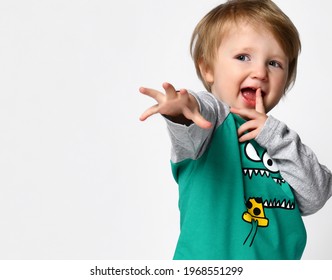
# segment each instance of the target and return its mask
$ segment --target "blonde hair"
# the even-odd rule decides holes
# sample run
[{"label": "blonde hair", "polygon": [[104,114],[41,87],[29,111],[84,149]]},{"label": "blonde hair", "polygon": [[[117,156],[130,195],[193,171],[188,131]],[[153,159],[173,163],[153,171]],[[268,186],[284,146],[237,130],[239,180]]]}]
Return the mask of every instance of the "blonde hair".
[{"label": "blonde hair", "polygon": [[191,55],[195,64],[197,74],[208,91],[211,91],[211,85],[206,82],[201,74],[200,67],[201,63],[213,69],[213,62],[217,54],[217,50],[222,42],[223,37],[232,25],[244,21],[257,26],[263,26],[272,33],[289,59],[288,71],[288,77],[285,88],[285,92],[290,86],[294,84],[296,77],[298,56],[301,49],[301,44],[298,31],[290,19],[276,4],[269,0],[228,0],[227,2],[216,7],[209,12],[198,24],[193,32],[190,45]]}]

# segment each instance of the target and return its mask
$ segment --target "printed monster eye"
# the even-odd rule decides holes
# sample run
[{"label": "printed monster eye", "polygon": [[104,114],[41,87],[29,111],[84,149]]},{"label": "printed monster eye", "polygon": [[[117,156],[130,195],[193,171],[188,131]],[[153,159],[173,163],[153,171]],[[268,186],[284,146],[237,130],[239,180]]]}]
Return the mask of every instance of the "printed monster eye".
[{"label": "printed monster eye", "polygon": [[256,150],[253,145],[249,142],[246,146],[245,148],[245,152],[248,158],[252,160],[253,161],[261,161],[261,160]]},{"label": "printed monster eye", "polygon": [[265,152],[263,156],[263,163],[266,168],[271,172],[274,173],[279,172],[279,169],[277,165],[266,152]]}]

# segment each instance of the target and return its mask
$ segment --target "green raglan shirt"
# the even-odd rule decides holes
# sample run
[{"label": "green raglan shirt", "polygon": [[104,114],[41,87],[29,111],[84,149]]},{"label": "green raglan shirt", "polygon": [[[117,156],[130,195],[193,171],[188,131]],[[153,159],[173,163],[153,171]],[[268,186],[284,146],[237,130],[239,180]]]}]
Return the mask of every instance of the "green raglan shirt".
[{"label": "green raglan shirt", "polygon": [[223,259],[300,259],[304,250],[306,242],[306,233],[299,209],[290,186],[281,176],[277,166],[264,149],[253,140],[249,142],[242,143],[238,142],[237,129],[245,121],[235,114],[228,114],[223,122],[216,128],[210,141],[203,153],[196,159],[187,158],[177,162],[171,162],[173,175],[179,186],[180,234],[173,259],[198,259],[202,260]]}]

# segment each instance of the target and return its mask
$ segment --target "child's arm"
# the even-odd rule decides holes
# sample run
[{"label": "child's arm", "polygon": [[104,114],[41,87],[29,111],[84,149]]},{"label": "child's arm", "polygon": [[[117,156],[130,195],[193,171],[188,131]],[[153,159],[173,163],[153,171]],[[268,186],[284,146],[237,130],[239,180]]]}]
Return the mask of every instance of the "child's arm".
[{"label": "child's arm", "polygon": [[284,179],[290,184],[294,191],[301,211],[303,215],[308,215],[314,213],[323,207],[332,194],[332,175],[330,170],[325,166],[320,164],[316,156],[311,149],[302,143],[298,134],[291,130],[283,123],[270,116],[260,134],[256,137],[256,141],[261,145],[266,148],[269,154],[277,163]]},{"label": "child's arm", "polygon": [[229,112],[229,107],[219,101],[211,94],[204,92],[194,93],[183,89],[177,92],[171,84],[164,83],[165,94],[155,90],[146,88],[140,88],[140,92],[156,100],[158,103],[145,111],[140,118],[143,121],[154,114],[159,113],[165,117],[172,145],[171,161],[175,163],[189,158],[196,159],[203,154],[212,136],[215,127],[224,121]]},{"label": "child's arm", "polygon": [[157,104],[149,108],[141,115],[140,120],[143,121],[155,114],[159,113],[163,115],[172,121],[176,123],[187,125],[194,123],[203,129],[207,129],[211,128],[212,124],[204,118],[202,116],[199,110],[199,106],[196,100],[192,95],[188,94],[187,90],[183,89],[176,91],[172,85],[168,83],[164,83],[163,87],[165,90],[165,94],[162,93],[156,90],[142,87],[140,88],[140,92],[156,100]]}]

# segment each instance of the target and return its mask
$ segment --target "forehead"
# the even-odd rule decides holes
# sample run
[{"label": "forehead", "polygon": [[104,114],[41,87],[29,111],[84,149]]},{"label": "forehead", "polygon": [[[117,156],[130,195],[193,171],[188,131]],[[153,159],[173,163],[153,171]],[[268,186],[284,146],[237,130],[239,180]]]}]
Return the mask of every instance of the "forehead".
[{"label": "forehead", "polygon": [[248,20],[242,19],[244,20],[228,21],[224,22],[221,26],[220,30],[220,34],[221,38],[222,39],[228,35],[231,35],[235,33],[240,33],[244,34],[248,32],[253,33],[260,33],[264,34],[264,36],[268,35],[268,36],[273,38],[276,39],[273,30],[272,30],[262,23],[257,21],[252,20]]},{"label": "forehead", "polygon": [[232,43],[242,48],[249,48],[253,45],[266,45],[267,48],[271,48],[271,51],[278,53],[281,55],[287,56],[285,51],[279,41],[274,32],[265,26],[261,24],[254,22],[242,21],[238,21],[226,25],[221,28],[220,33],[220,40],[218,48],[223,45],[231,42]]},{"label": "forehead", "polygon": [[221,42],[226,39],[232,38],[241,40],[242,39],[248,39],[256,37],[259,37],[276,40],[276,39],[272,31],[262,25],[255,24],[247,22],[238,22],[236,23],[230,24],[221,29],[220,34],[221,38]]}]

